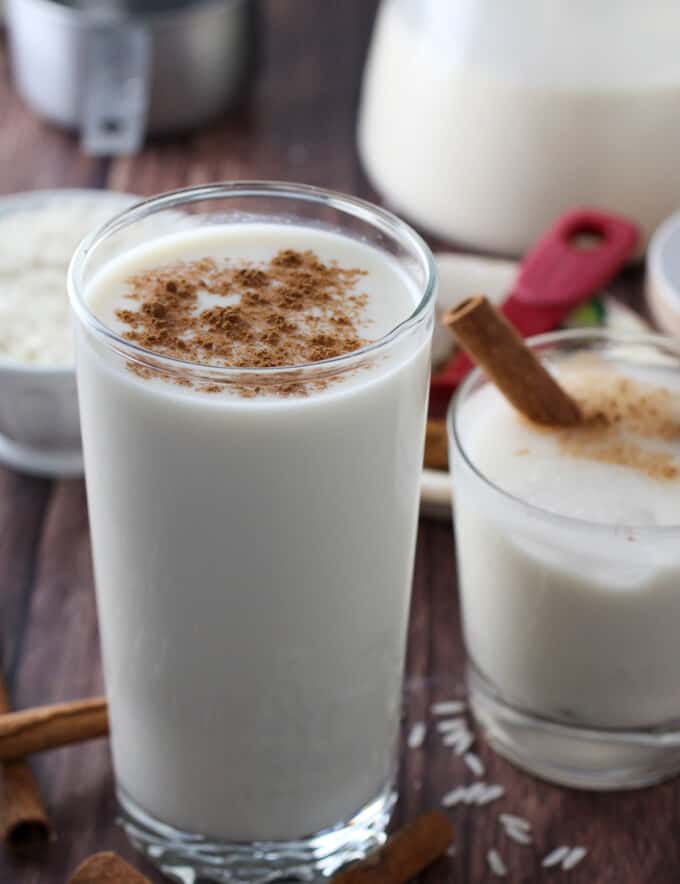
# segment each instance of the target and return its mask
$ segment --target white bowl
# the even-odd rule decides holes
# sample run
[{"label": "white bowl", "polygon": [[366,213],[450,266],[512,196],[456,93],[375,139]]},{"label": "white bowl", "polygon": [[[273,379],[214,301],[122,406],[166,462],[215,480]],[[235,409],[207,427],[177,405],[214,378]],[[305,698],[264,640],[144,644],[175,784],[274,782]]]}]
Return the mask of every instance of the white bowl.
[{"label": "white bowl", "polygon": [[[11,360],[0,355],[0,462],[16,470],[43,477],[73,477],[82,475],[83,467],[75,374],[73,365],[35,365]],[[37,209],[63,197],[72,202],[81,198],[111,205],[111,217],[140,198],[135,196],[107,191],[80,189],[39,190],[0,197],[0,219],[13,212]],[[64,273],[64,297],[66,300],[66,267]]]},{"label": "white bowl", "polygon": [[676,212],[664,221],[652,236],[648,251],[645,284],[645,293],[648,308],[655,323],[664,333],[676,337],[680,336],[680,212]]}]

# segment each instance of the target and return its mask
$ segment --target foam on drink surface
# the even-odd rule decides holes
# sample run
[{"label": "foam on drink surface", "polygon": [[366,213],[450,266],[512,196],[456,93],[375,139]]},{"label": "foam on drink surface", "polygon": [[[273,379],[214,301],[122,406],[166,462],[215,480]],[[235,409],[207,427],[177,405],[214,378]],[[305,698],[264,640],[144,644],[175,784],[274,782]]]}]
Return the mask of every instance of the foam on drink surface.
[{"label": "foam on drink surface", "polygon": [[581,427],[565,429],[541,429],[524,420],[490,384],[473,395],[465,407],[464,447],[475,466],[492,482],[505,491],[529,503],[557,514],[608,524],[645,525],[680,525],[680,399],[677,380],[662,368],[652,370],[610,363],[590,354],[561,360],[557,372],[561,383],[580,405],[586,419]]}]

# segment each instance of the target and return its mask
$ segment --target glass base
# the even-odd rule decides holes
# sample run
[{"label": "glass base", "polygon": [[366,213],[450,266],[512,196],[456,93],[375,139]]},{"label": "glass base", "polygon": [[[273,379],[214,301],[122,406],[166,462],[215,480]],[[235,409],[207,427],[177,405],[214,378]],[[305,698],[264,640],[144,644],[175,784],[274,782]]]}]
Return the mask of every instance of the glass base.
[{"label": "glass base", "polygon": [[384,843],[386,829],[397,796],[390,786],[345,824],[297,841],[238,843],[212,841],[202,836],[177,830],[153,818],[139,807],[124,791],[118,789],[118,800],[121,813],[120,821],[130,841],[139,850],[168,877],[183,884],[197,884],[201,881],[258,884],[283,880],[311,881],[320,876],[331,876],[341,865],[361,858]]},{"label": "glass base", "polygon": [[632,730],[606,730],[567,725],[535,716],[506,703],[475,667],[468,663],[467,675],[471,709],[492,748],[511,762],[542,779],[562,785],[589,790],[618,790],[643,787],[659,782],[680,773],[680,728]]}]

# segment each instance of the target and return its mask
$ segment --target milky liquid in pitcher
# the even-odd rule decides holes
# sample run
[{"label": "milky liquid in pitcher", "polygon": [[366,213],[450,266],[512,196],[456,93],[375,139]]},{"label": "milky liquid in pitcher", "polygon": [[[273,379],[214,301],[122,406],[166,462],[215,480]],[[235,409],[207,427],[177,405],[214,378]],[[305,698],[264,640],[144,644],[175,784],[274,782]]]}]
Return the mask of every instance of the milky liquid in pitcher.
[{"label": "milky liquid in pitcher", "polygon": [[[379,192],[399,211],[439,236],[495,252],[521,255],[553,220],[573,206],[587,205],[622,214],[640,225],[643,243],[680,202],[680,180],[676,170],[680,141],[680,70],[673,40],[680,24],[680,8],[675,4],[628,5],[593,16],[590,7],[578,4],[421,2],[385,0],[379,10],[366,65],[358,128],[358,146],[364,167]],[[553,32],[555,48],[540,36]]]}]

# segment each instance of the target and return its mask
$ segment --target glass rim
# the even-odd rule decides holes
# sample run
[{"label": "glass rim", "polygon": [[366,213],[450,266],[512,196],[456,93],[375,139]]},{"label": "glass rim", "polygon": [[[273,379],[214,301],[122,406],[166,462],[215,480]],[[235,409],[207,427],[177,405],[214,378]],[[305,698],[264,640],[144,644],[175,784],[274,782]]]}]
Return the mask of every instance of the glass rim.
[{"label": "glass rim", "polygon": [[[564,527],[570,526],[610,534],[613,529],[634,530],[641,539],[648,537],[670,536],[680,533],[680,523],[661,525],[654,525],[623,522],[609,523],[562,514],[530,502],[503,488],[487,477],[471,459],[461,439],[456,419],[463,404],[475,383],[483,377],[488,385],[493,383],[479,367],[475,367],[456,392],[448,406],[446,418],[447,434],[467,469],[488,489],[497,497],[523,510],[532,517]],[[668,336],[652,332],[627,332],[599,328],[595,329],[571,329],[555,331],[533,336],[526,339],[532,350],[544,345],[557,344],[570,341],[614,343],[623,345],[652,346],[669,351],[678,359],[678,369],[680,369],[680,343]]]},{"label": "glass rim", "polygon": [[[360,198],[310,185],[276,181],[235,181],[192,186],[160,194],[138,202],[117,214],[87,235],[78,246],[69,265],[67,280],[70,305],[78,320],[114,350],[147,365],[152,363],[171,372],[207,373],[217,379],[279,379],[283,376],[348,369],[381,351],[419,325],[427,318],[429,306],[433,305],[437,284],[437,271],[434,256],[423,238],[408,224],[389,211]],[[228,199],[236,197],[270,197],[276,199],[294,199],[335,209],[390,233],[414,255],[425,272],[425,284],[419,287],[423,294],[410,314],[381,337],[356,350],[327,359],[293,365],[261,367],[234,367],[195,362],[161,354],[127,340],[104,324],[89,307],[84,296],[83,272],[87,261],[96,249],[114,234],[156,212],[211,199]]]}]

